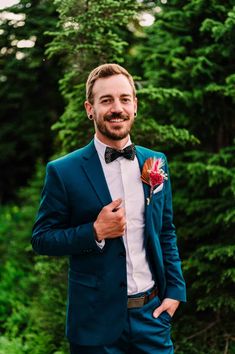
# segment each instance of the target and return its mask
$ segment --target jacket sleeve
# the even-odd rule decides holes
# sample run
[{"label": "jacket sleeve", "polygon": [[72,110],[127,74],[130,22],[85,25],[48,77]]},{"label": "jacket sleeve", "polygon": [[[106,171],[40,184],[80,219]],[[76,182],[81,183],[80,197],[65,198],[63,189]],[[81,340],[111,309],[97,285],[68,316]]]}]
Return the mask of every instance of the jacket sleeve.
[{"label": "jacket sleeve", "polygon": [[166,171],[169,179],[165,183],[165,199],[163,212],[162,227],[160,237],[166,279],[166,290],[165,297],[175,299],[181,301],[186,301],[186,291],[185,282],[182,274],[181,265],[177,244],[177,241],[175,227],[173,223],[173,217],[172,196],[170,178],[169,174],[169,170],[166,157],[164,156],[166,163]]},{"label": "jacket sleeve", "polygon": [[49,163],[47,166],[46,176],[39,209],[35,224],[34,224],[31,244],[36,253],[43,255],[58,256],[81,254],[85,255],[93,253],[102,252],[101,248],[97,246],[94,235],[93,228],[93,222],[79,225],[75,227],[70,227],[70,216],[68,196],[63,182],[56,168],[53,163]]}]

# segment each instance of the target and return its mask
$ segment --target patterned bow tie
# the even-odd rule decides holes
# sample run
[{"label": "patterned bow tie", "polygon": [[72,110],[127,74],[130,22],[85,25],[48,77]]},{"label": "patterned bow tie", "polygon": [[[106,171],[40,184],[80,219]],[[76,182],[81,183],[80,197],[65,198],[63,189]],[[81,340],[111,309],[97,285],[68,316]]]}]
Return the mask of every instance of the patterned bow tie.
[{"label": "patterned bow tie", "polygon": [[109,163],[121,156],[125,157],[125,158],[130,160],[134,160],[136,153],[135,147],[133,143],[122,150],[118,150],[108,147],[106,147],[105,154],[105,162],[108,163]]}]

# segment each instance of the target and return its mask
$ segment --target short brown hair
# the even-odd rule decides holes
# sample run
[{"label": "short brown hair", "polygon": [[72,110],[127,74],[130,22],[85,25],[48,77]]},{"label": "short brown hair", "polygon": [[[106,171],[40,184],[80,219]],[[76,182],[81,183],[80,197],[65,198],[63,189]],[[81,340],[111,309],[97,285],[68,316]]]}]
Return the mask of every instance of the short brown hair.
[{"label": "short brown hair", "polygon": [[133,95],[136,96],[136,91],[133,78],[132,77],[128,72],[128,71],[121,66],[117,64],[111,63],[108,63],[101,65],[92,70],[89,75],[86,84],[86,100],[92,104],[94,103],[93,88],[95,81],[101,78],[109,77],[110,76],[122,74],[122,75],[126,76],[133,90]]}]

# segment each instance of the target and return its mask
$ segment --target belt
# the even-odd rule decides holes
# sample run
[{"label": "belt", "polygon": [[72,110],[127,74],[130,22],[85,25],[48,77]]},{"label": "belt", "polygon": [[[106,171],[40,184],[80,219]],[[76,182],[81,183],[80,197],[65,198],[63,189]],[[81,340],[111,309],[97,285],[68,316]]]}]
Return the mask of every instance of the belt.
[{"label": "belt", "polygon": [[156,287],[152,289],[150,293],[148,292],[145,293],[139,296],[135,297],[128,297],[128,301],[127,305],[128,309],[133,308],[139,308],[143,306],[153,299],[155,297],[158,295],[158,290]]}]

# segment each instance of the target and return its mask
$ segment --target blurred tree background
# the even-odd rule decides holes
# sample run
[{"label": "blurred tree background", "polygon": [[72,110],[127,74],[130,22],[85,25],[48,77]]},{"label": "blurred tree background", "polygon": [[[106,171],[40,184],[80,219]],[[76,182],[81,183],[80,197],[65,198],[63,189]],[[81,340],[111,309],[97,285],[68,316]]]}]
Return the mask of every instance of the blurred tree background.
[{"label": "blurred tree background", "polygon": [[177,354],[222,354],[235,353],[234,313],[235,307],[233,288],[235,277],[234,263],[235,179],[234,147],[235,113],[235,6],[232,0],[222,3],[218,0],[184,0],[180,2],[173,0],[149,1],[125,0],[121,1],[111,0],[89,1],[63,0],[22,0],[13,6],[0,11],[0,93],[1,101],[0,120],[1,124],[0,137],[1,154],[0,165],[0,354],[67,354],[68,348],[64,334],[67,275],[67,258],[39,257],[32,252],[30,242],[31,230],[37,209],[44,176],[45,165],[48,160],[83,146],[92,138],[93,129],[84,112],[85,82],[87,75],[92,68],[104,62],[117,62],[124,66],[134,75],[137,86],[139,105],[138,114],[132,138],[135,143],[165,152],[169,159],[174,195],[175,222],[178,232],[178,240],[188,291],[188,303],[182,306],[176,315],[172,330]]}]

